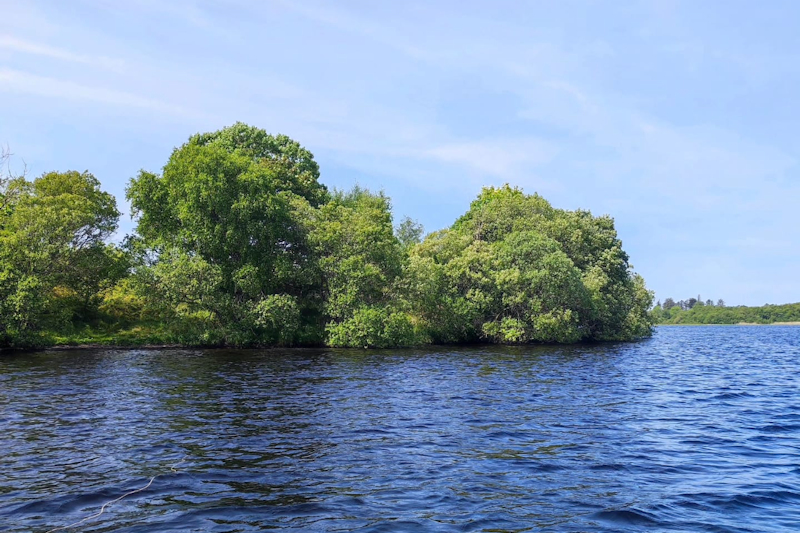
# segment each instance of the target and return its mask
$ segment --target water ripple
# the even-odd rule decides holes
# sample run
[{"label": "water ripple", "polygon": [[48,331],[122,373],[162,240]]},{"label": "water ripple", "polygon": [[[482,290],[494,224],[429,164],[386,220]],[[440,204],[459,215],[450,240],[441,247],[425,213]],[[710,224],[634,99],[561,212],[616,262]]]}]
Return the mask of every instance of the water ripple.
[{"label": "water ripple", "polygon": [[44,532],[94,515],[103,504],[155,480],[149,487],[107,507],[104,513],[75,529],[94,532],[229,531],[510,531],[701,531],[735,533],[795,530],[800,522],[800,401],[800,327],[683,327],[659,329],[654,338],[640,343],[562,347],[496,347],[363,352],[342,350],[46,352],[0,358],[0,532]]}]

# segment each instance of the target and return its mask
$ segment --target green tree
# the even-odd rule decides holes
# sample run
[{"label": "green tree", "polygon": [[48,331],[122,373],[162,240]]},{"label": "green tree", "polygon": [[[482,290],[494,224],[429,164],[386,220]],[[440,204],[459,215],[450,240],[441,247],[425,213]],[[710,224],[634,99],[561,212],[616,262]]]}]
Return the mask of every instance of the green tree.
[{"label": "green tree", "polygon": [[[313,340],[316,320],[313,302],[319,284],[316,264],[307,242],[306,227],[301,218],[328,197],[326,188],[317,182],[318,168],[310,153],[285,136],[272,137],[261,130],[240,124],[216,132],[194,136],[173,152],[161,175],[143,171],[129,185],[128,192],[144,247],[155,252],[156,262],[149,284],[154,295],[164,291],[175,296],[167,301],[175,308],[192,309],[192,314],[203,313],[224,332],[220,335],[228,343],[243,344],[276,340],[284,344],[299,342],[299,338],[288,338],[282,325],[270,318],[277,302],[296,310]],[[197,269],[214,277],[214,284],[195,296],[191,290],[172,291],[176,281],[190,277]]]},{"label": "green tree", "polygon": [[35,342],[37,333],[47,326],[52,327],[72,320],[76,312],[86,313],[100,291],[126,274],[126,264],[117,249],[105,243],[116,229],[119,215],[114,197],[100,189],[100,182],[91,174],[72,171],[62,173],[50,172],[31,182],[22,177],[9,180],[3,192],[4,207],[0,220],[0,335],[8,343],[23,344]]},{"label": "green tree", "polygon": [[408,217],[405,217],[395,231],[395,234],[400,243],[403,248],[407,249],[421,242],[424,232],[424,227],[418,222]]},{"label": "green tree", "polygon": [[[542,198],[508,186],[486,188],[450,228],[423,237],[423,227],[407,217],[394,229],[389,198],[357,187],[331,194],[319,182],[319,169],[310,152],[291,139],[239,123],[219,131],[195,135],[173,152],[160,174],[141,170],[127,189],[138,231],[120,247],[107,242],[116,228],[119,214],[113,199],[89,172],[48,173],[32,182],[0,170],[0,346],[42,343],[42,330],[64,331],[103,320],[116,321],[116,327],[154,324],[156,338],[186,344],[276,345],[315,344],[362,347],[406,346],[426,342],[574,342],[582,340],[627,340],[649,335],[652,321],[713,320],[711,306],[676,304],[669,298],[649,314],[653,296],[631,266],[610,217],[557,209]],[[774,306],[754,310],[719,308],[728,320],[775,321],[795,316],[796,309]]]},{"label": "green tree", "polygon": [[272,179],[275,187],[278,191],[289,191],[304,198],[313,206],[319,206],[328,200],[327,188],[318,181],[320,176],[319,167],[310,152],[295,141],[284,135],[273,136],[260,129],[238,122],[232,126],[215,132],[196,135],[189,140],[189,144],[196,144],[200,146],[218,146],[230,153],[239,153],[256,162],[275,169]]},{"label": "green tree", "polygon": [[620,340],[649,335],[651,326],[648,311],[652,304],[652,294],[645,287],[642,279],[632,274],[627,255],[623,252],[610,217],[594,217],[586,211],[569,212],[555,209],[539,195],[526,195],[519,190],[506,186],[499,188],[486,188],[472,204],[469,211],[448,230],[432,234],[420,245],[412,250],[409,266],[409,291],[417,314],[433,339],[439,342],[466,342],[480,340],[500,342],[572,342],[583,339]]},{"label": "green tree", "polygon": [[375,194],[356,186],[348,192],[336,191],[330,202],[309,213],[309,238],[318,261],[322,284],[323,308],[327,343],[337,346],[378,347],[415,344],[419,342],[413,325],[397,287],[402,272],[404,259],[403,247],[394,234],[389,199],[382,193]]}]

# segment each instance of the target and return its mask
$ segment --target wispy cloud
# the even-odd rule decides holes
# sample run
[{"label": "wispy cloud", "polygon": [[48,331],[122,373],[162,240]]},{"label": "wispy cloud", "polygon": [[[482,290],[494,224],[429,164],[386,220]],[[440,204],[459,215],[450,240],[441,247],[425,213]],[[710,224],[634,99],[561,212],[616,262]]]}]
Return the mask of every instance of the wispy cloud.
[{"label": "wispy cloud", "polygon": [[4,49],[20,53],[41,56],[61,61],[91,65],[97,66],[111,70],[118,71],[122,71],[125,65],[124,61],[120,59],[111,58],[104,56],[88,55],[75,53],[67,49],[21,39],[10,35],[0,35],[0,49]]},{"label": "wispy cloud", "polygon": [[530,172],[536,167],[553,159],[558,152],[558,148],[554,144],[541,139],[531,138],[523,139],[498,139],[445,144],[425,151],[425,155],[443,162],[456,164],[483,175],[488,175],[504,179],[511,179],[526,172]]},{"label": "wispy cloud", "polygon": [[141,109],[183,117],[198,117],[198,113],[180,106],[128,92],[96,86],[86,85],[67,80],[41,76],[22,71],[5,68],[0,68],[0,92],[12,92],[20,94],[35,95],[49,98],[84,101],[128,108]]},{"label": "wispy cloud", "polygon": [[428,59],[431,55],[430,51],[416,45],[410,40],[405,38],[391,27],[341,9],[334,8],[328,5],[304,3],[287,0],[273,0],[283,8],[313,21],[334,27],[340,30],[362,36],[391,48],[413,58],[420,59]]},{"label": "wispy cloud", "polygon": [[114,0],[92,0],[95,5],[104,9],[114,11],[123,11],[127,13],[153,13],[173,17],[184,21],[193,26],[201,28],[209,28],[214,25],[212,18],[201,6],[199,2],[192,0],[173,0],[166,2],[155,0],[128,0],[121,2]]},{"label": "wispy cloud", "polygon": [[[450,0],[396,4],[377,2],[202,0],[81,0],[67,6],[54,0],[0,0],[0,11],[9,30],[0,36],[0,93],[32,95],[30,109],[15,109],[0,99],[0,133],[14,146],[25,146],[24,134],[40,143],[48,166],[64,164],[49,146],[63,144],[65,133],[53,125],[52,101],[66,122],[86,121],[88,129],[123,135],[163,146],[181,142],[193,131],[214,129],[239,120],[292,136],[314,151],[332,185],[347,186],[354,175],[407,200],[410,214],[433,228],[445,225],[481,186],[505,181],[543,192],[557,206],[613,213],[636,261],[657,290],[694,291],[712,287],[724,265],[764,254],[764,262],[786,263],[785,254],[800,251],[798,236],[782,235],[793,219],[800,185],[795,186],[800,138],[793,127],[800,109],[790,96],[800,77],[795,57],[800,45],[789,21],[780,31],[764,32],[729,9],[717,25],[719,7],[698,7],[696,2],[633,3],[622,7],[588,1],[554,3],[543,9],[535,3],[505,2],[501,9]],[[107,120],[91,128],[87,102],[145,117],[120,128]],[[71,155],[92,168],[112,165],[97,155],[102,139],[84,147],[75,139]],[[138,149],[135,156],[122,155],[113,165],[160,165],[165,153]],[[696,268],[711,244],[717,257],[705,270]],[[719,296],[736,301],[736,291],[719,286]],[[418,198],[427,199],[427,212],[412,210]],[[166,116],[156,132],[149,117]],[[729,273],[726,283],[735,288],[735,276]],[[740,266],[742,276],[756,268]]]}]

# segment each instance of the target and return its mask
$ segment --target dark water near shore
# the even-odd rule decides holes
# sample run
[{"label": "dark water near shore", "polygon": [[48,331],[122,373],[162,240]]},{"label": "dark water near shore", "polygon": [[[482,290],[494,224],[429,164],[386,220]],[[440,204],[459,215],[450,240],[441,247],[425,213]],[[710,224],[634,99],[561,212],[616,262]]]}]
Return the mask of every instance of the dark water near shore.
[{"label": "dark water near shore", "polygon": [[760,532],[800,530],[800,327],[661,327],[652,339],[640,343],[570,347],[436,348],[412,351],[95,351],[25,354],[0,358],[0,531],[47,531],[96,514],[102,504],[153,481],[149,487],[118,502],[70,531],[261,531],[273,528],[302,531],[667,531]]}]

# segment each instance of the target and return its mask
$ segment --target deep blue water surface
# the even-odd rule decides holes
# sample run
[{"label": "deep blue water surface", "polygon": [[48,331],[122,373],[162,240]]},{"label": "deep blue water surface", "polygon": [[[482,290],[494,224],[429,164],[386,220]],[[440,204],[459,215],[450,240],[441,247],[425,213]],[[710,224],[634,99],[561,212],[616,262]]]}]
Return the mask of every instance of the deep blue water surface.
[{"label": "deep blue water surface", "polygon": [[800,327],[661,327],[653,338],[639,343],[569,347],[497,347],[380,351],[293,350],[289,351],[89,351],[24,354],[0,358],[0,531],[43,532],[95,515],[104,503],[154,482],[69,531],[163,532],[168,531],[455,531],[672,531],[751,532],[800,531]]}]

